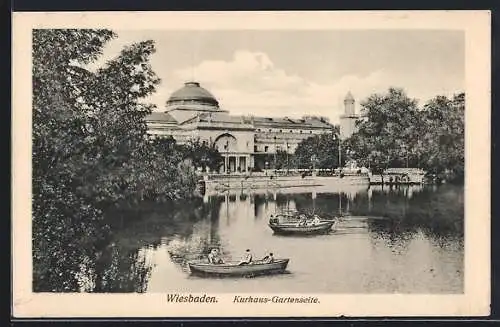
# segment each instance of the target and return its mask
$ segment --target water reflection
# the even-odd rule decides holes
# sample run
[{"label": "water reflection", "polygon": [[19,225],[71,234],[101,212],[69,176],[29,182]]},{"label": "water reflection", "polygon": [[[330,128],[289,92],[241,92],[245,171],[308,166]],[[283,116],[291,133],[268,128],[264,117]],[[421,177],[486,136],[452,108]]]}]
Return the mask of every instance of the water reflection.
[{"label": "water reflection", "polygon": [[[174,208],[154,205],[128,213],[133,219],[114,234],[113,241],[103,250],[94,263],[88,259],[76,267],[81,292],[158,292],[177,291],[250,292],[258,290],[280,292],[381,293],[393,292],[406,293],[459,293],[463,291],[463,187],[443,186],[436,189],[424,187],[369,187],[352,185],[336,188],[291,188],[272,191],[245,190],[232,193],[209,194],[199,201],[182,204]],[[272,250],[276,257],[287,257],[291,259],[287,275],[252,279],[209,280],[189,276],[185,262],[205,257],[211,247],[219,247],[225,260],[236,260],[249,247],[257,258]],[[318,213],[324,217],[343,216],[333,233],[312,237],[278,237],[266,226],[269,215],[281,210],[295,210]]]}]

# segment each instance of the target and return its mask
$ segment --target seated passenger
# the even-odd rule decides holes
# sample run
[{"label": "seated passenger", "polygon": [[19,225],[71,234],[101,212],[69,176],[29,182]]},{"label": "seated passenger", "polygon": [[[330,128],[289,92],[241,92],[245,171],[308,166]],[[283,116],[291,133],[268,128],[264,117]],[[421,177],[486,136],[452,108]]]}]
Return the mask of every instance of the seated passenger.
[{"label": "seated passenger", "polygon": [[299,226],[306,226],[307,222],[307,217],[303,214],[302,213],[299,217],[298,227]]},{"label": "seated passenger", "polygon": [[243,257],[239,263],[238,265],[246,265],[251,263],[253,258],[252,253],[251,255],[250,249],[247,249]]},{"label": "seated passenger", "polygon": [[215,263],[218,264],[223,264],[224,262],[222,258],[219,250],[217,248],[216,250],[216,254]]},{"label": "seated passenger", "polygon": [[216,256],[216,249],[212,249],[208,255],[208,260],[210,264],[215,264]]},{"label": "seated passenger", "polygon": [[318,215],[314,215],[314,220],[313,218],[312,224],[315,225],[319,224],[321,221]]},{"label": "seated passenger", "polygon": [[270,218],[269,223],[275,225],[277,225],[279,222],[279,220],[276,216],[276,218],[271,215]]},{"label": "seated passenger", "polygon": [[264,263],[270,263],[274,262],[274,259],[272,251],[271,253],[270,253],[263,258],[262,261]]},{"label": "seated passenger", "polygon": [[218,250],[214,248],[214,250],[213,248],[208,256],[209,263],[214,264],[223,264],[224,262],[220,256]]}]

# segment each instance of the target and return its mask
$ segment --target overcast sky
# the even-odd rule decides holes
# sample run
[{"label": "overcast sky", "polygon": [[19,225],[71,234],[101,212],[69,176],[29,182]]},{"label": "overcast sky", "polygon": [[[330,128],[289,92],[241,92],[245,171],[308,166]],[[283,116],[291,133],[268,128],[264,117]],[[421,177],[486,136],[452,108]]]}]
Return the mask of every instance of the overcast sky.
[{"label": "overcast sky", "polygon": [[410,96],[423,102],[437,95],[448,95],[465,90],[465,62],[464,33],[459,31],[376,30],[356,31],[255,31],[249,30],[219,31],[115,31],[119,37],[108,44],[104,50],[103,61],[117,55],[123,46],[138,41],[151,39],[155,41],[157,51],[151,59],[152,67],[163,81],[150,100],[162,110],[171,92],[181,87],[185,81],[195,80],[217,97],[222,107],[234,114],[249,114],[273,116],[301,116],[306,114],[327,116],[335,123],[343,110],[341,103],[349,89],[357,100],[356,106],[359,111],[359,101],[374,93],[384,92],[391,86],[404,88]]}]

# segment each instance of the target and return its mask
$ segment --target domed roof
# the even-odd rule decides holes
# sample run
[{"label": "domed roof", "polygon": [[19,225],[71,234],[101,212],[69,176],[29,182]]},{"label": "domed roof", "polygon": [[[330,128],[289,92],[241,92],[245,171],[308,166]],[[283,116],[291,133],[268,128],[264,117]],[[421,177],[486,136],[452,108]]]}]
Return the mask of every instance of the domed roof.
[{"label": "domed roof", "polygon": [[200,86],[200,83],[191,81],[192,82],[186,82],[183,87],[172,93],[170,97],[167,102],[167,106],[168,105],[179,103],[188,103],[205,104],[218,107],[219,104],[215,97],[207,90]]}]

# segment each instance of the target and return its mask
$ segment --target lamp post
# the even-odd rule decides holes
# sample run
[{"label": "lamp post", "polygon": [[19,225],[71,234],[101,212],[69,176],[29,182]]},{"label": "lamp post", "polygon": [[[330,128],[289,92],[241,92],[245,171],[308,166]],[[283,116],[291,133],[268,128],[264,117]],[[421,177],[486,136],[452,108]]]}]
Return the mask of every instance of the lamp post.
[{"label": "lamp post", "polygon": [[287,175],[289,175],[289,156],[288,152],[289,150],[289,146],[288,142],[285,143],[286,147],[286,159],[287,171]]},{"label": "lamp post", "polygon": [[204,171],[206,171],[207,165],[207,164],[209,161],[209,160],[205,154],[201,159],[202,167]]},{"label": "lamp post", "polygon": [[342,165],[341,146],[341,139],[340,135],[336,135],[335,137],[337,138],[338,142],[338,162],[339,174],[340,174],[342,169]]},{"label": "lamp post", "polygon": [[274,136],[274,169],[276,174],[277,164],[277,143],[276,145],[277,138],[278,137]]},{"label": "lamp post", "polygon": [[314,153],[311,157],[311,161],[313,166],[313,171],[315,171],[315,163],[317,159],[316,155]]},{"label": "lamp post", "polygon": [[408,148],[406,144],[404,144],[403,143],[402,148],[405,153],[406,164],[406,168],[408,168]]},{"label": "lamp post", "polygon": [[229,159],[228,155],[229,151],[229,140],[227,140],[226,143],[225,147],[226,149],[225,167],[225,173],[228,174],[229,172]]},{"label": "lamp post", "polygon": [[345,157],[346,163],[351,160],[351,154],[354,152],[348,147],[346,147],[346,159]]}]

